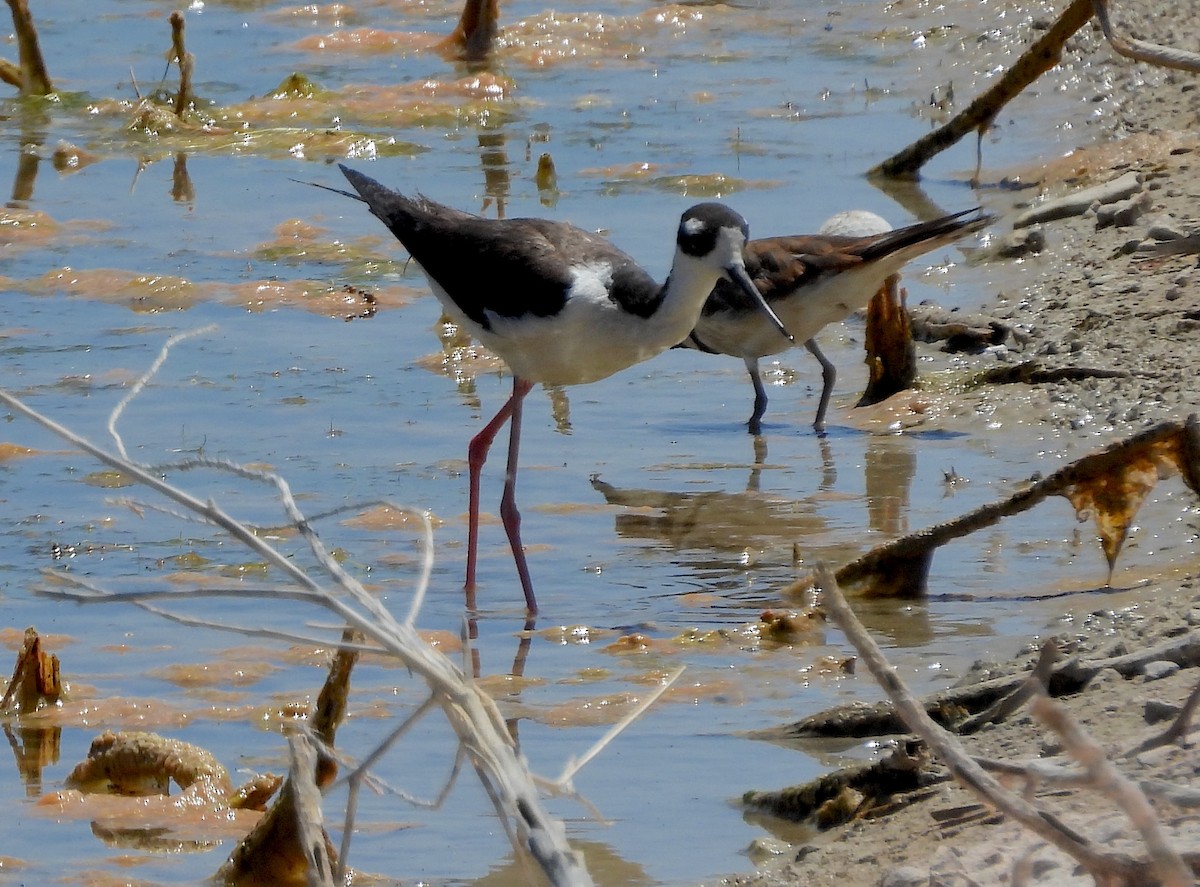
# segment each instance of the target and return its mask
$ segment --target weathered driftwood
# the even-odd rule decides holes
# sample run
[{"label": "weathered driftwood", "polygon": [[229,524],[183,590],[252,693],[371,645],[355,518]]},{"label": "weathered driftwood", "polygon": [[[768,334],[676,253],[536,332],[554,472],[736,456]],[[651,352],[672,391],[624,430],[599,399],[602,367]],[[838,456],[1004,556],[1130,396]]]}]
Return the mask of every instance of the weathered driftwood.
[{"label": "weathered driftwood", "polygon": [[1019,364],[1007,365],[986,370],[973,378],[972,385],[1016,384],[1042,384],[1066,381],[1080,381],[1086,379],[1121,378],[1128,377],[1129,373],[1125,371],[1099,368],[1072,366],[1062,367],[1046,367],[1037,361],[1026,361]]},{"label": "weathered driftwood", "polygon": [[1116,52],[1127,57],[1165,67],[1194,72],[1200,71],[1200,56],[1194,53],[1124,37],[1113,29],[1108,13],[1108,0],[1074,0],[1051,26],[994,85],[969,104],[967,108],[946,123],[870,170],[868,175],[915,178],[924,164],[934,156],[955,144],[969,133],[975,132],[981,137],[1004,106],[1038,78],[1060,62],[1065,42],[1085,25],[1095,15],[1109,43]]},{"label": "weathered driftwood", "polygon": [[[922,739],[930,751],[950,770],[957,782],[976,795],[978,799],[1077,861],[1098,883],[1110,887],[1132,887],[1152,883],[1154,874],[1170,887],[1191,887],[1192,881],[1181,860],[1156,832],[1157,822],[1144,795],[1137,796],[1130,783],[1119,775],[1078,726],[1063,716],[1060,708],[1045,696],[1035,702],[1035,711],[1057,730],[1080,762],[1092,772],[1095,787],[1118,797],[1136,827],[1141,831],[1150,854],[1148,862],[1104,850],[1102,845],[1076,833],[1046,809],[1004,788],[966,752],[961,743],[929,718],[924,707],[910,692],[845,600],[831,571],[822,564],[816,571],[829,617],[842,629],[909,728]],[[1200,653],[1200,638],[1194,638],[1195,646]]]},{"label": "weathered driftwood", "polygon": [[[1099,672],[1111,668],[1125,677],[1138,676],[1149,662],[1170,661],[1184,667],[1200,667],[1200,628],[1152,647],[1119,656],[1096,659],[1069,658],[1050,669],[1047,690],[1052,697],[1078,692]],[[907,733],[909,728],[890,700],[875,703],[851,703],[835,707],[784,726],[755,732],[753,737],[781,742],[812,737],[870,737]],[[982,711],[1020,688],[1027,678],[1027,674],[1014,674],[937,692],[925,698],[921,704],[927,716],[941,726],[951,729],[968,720],[971,715]]]},{"label": "weathered driftwood", "polygon": [[[1158,458],[1153,449],[1160,446],[1173,450],[1178,469],[1189,488],[1200,495],[1200,423],[1193,414],[1185,423],[1165,422],[1069,464],[1002,501],[983,506],[967,514],[877,546],[859,558],[839,568],[837,574],[838,583],[862,585],[865,593],[878,596],[916,597],[925,594],[928,571],[934,552],[943,544],[994,524],[1003,518],[1026,511],[1052,495],[1072,496],[1090,485],[1098,485],[1106,496],[1112,497],[1119,491],[1120,483],[1108,479],[1121,479],[1122,473],[1145,454],[1153,462]],[[1124,535],[1111,539],[1102,537],[1111,570]]]},{"label": "weathered driftwood", "polygon": [[974,132],[982,135],[1005,105],[1043,74],[1060,62],[1064,43],[1090,20],[1093,13],[1092,0],[1072,0],[1069,6],[1047,31],[987,90],[945,124],[870,170],[868,175],[915,178],[924,164],[934,156],[955,144],[968,134]]},{"label": "weathered driftwood", "polygon": [[1020,229],[1044,222],[1079,216],[1095,205],[1108,205],[1124,200],[1142,191],[1143,185],[1140,173],[1129,171],[1109,181],[1068,193],[1059,197],[1040,202],[1017,215],[1012,222],[1013,229]]},{"label": "weathered driftwood", "polygon": [[820,828],[830,828],[854,819],[868,818],[889,809],[888,802],[893,796],[921,792],[949,777],[943,768],[932,768],[920,742],[910,739],[877,761],[845,768],[800,785],[777,790],[750,790],[741,797],[744,807],[794,821],[813,819]]}]

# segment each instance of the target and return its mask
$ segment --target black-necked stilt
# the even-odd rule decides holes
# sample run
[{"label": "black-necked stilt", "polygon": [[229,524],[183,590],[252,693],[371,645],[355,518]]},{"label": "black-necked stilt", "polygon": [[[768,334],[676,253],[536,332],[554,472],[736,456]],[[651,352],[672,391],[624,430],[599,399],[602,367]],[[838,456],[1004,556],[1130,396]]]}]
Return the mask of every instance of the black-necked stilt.
[{"label": "black-necked stilt", "polygon": [[[814,337],[825,325],[842,320],[866,304],[887,278],[914,258],[986,226],[992,220],[978,208],[870,236],[806,235],[751,240],[745,247],[745,267],[769,306],[775,310],[796,342],[802,342],[823,366],[823,389],[814,426],[818,433],[824,429],[824,417],[837,372],[817,347]],[[792,343],[780,338],[777,331],[761,323],[741,289],[735,289],[719,281],[705,304],[695,328],[679,345],[743,358],[755,389],[755,409],[748,423],[751,434],[759,434],[767,400],[758,365],[759,358],[785,351]]]},{"label": "black-necked stilt", "polygon": [[687,210],[680,219],[674,260],[668,280],[660,287],[634,260],[601,237],[563,223],[539,219],[490,220],[450,208],[423,197],[408,198],[345,166],[339,167],[358,194],[331,189],[363,201],[383,221],[421,267],[448,315],[506,361],[513,373],[513,394],[469,444],[469,518],[466,586],[469,607],[474,608],[481,469],[493,439],[506,421],[511,425],[506,477],[500,512],[530,612],[538,610],[522,546],[515,493],[522,401],[534,384],[570,385],[595,381],[647,359],[681,341],[695,325],[702,306],[718,280],[727,279],[748,305],[757,304],[782,342],[791,341],[783,326],[764,301],[745,270],[743,253],[749,229],[741,215],[718,203],[702,203]]}]

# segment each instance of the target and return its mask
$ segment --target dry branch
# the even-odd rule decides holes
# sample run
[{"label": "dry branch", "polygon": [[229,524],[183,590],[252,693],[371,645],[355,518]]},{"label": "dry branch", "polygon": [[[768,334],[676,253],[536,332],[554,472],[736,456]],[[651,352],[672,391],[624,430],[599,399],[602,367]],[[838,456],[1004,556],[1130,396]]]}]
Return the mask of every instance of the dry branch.
[{"label": "dry branch", "polygon": [[1146,751],[1173,743],[1184,739],[1190,731],[1191,721],[1200,702],[1200,683],[1193,689],[1178,714],[1166,730],[1155,736],[1150,737],[1128,752],[1126,756],[1131,757]]},{"label": "dry branch", "polygon": [[[1111,669],[1127,678],[1141,674],[1148,662],[1169,661],[1183,667],[1200,667],[1200,629],[1187,634],[1172,638],[1154,646],[1118,656],[1101,659],[1070,658],[1051,669],[1047,685],[1050,696],[1067,695],[1078,691],[1100,672]],[[907,732],[906,723],[888,700],[872,704],[852,703],[832,708],[777,730],[755,732],[755,738],[783,740],[797,738],[830,736],[847,737],[881,736]],[[1017,674],[944,690],[927,697],[922,703],[928,716],[944,727],[952,727],[959,722],[964,712],[981,711],[1019,688],[1026,679],[1025,675]]]},{"label": "dry branch", "polygon": [[1134,860],[1100,850],[1061,824],[1050,814],[1006,790],[971,757],[957,740],[930,719],[919,701],[909,691],[849,606],[841,592],[831,570],[821,564],[816,571],[829,617],[844,632],[908,726],[949,769],[957,780],[981,800],[1072,857],[1094,877],[1098,884],[1131,885],[1146,883],[1144,866]]},{"label": "dry branch", "polygon": [[1108,42],[1116,52],[1129,58],[1159,66],[1191,72],[1200,72],[1200,55],[1183,50],[1150,43],[1118,34],[1112,26],[1108,11],[1108,0],[1093,0],[1095,14]]},{"label": "dry branch", "polygon": [[1039,77],[1059,63],[1065,42],[1089,21],[1092,15],[1092,0],[1072,0],[1069,6],[1047,31],[1042,35],[992,87],[972,101],[964,110],[938,129],[926,135],[870,170],[867,175],[915,178],[923,165],[934,156],[955,144],[969,133],[976,132],[981,137],[1004,106]]},{"label": "dry branch", "polygon": [[958,725],[957,732],[961,734],[968,734],[976,731],[986,724],[1002,721],[1018,710],[1040,690],[1044,693],[1044,688],[1049,685],[1053,666],[1058,657],[1058,644],[1052,637],[1044,643],[1041,649],[1038,661],[1029,677],[1024,680],[1018,688],[985,710]]},{"label": "dry branch", "polygon": [[[537,782],[516,749],[495,703],[452,661],[423,641],[413,624],[415,608],[404,623],[398,622],[382,603],[332,558],[293,498],[288,483],[278,475],[228,465],[229,470],[272,485],[286,514],[327,580],[323,583],[211,501],[206,502],[166,482],[157,472],[104,449],[36,411],[6,391],[0,389],[0,403],[49,430],[80,449],[233,537],[292,583],[272,590],[267,599],[301,595],[332,614],[337,623],[359,631],[366,639],[396,657],[428,686],[432,702],[441,709],[474,768],[517,852],[529,853],[555,887],[586,887],[593,883],[580,858],[566,842],[564,826],[545,809]],[[89,601],[108,599],[103,588],[88,592],[54,592]],[[430,566],[428,562],[421,577],[427,582]],[[431,531],[425,521],[428,554]],[[334,646],[340,644],[336,637],[324,641]]]},{"label": "dry branch", "polygon": [[974,131],[981,137],[1004,106],[1038,78],[1060,62],[1065,43],[1095,15],[1108,42],[1117,53],[1130,58],[1160,66],[1193,72],[1200,71],[1200,56],[1194,53],[1124,37],[1113,29],[1108,13],[1108,0],[1074,0],[1051,26],[996,83],[945,124],[871,169],[869,176],[916,178],[921,167],[933,157]]},{"label": "dry branch", "polygon": [[19,66],[15,68],[8,62],[4,67],[3,79],[17,87],[21,96],[44,96],[54,92],[41,51],[38,35],[26,0],[8,0],[12,16],[14,28],[18,44]]},{"label": "dry branch", "polygon": [[1034,700],[1032,707],[1034,715],[1057,733],[1062,740],[1066,751],[1084,766],[1090,778],[1090,785],[1106,794],[1118,804],[1141,834],[1150,856],[1150,861],[1161,878],[1163,887],[1194,887],[1194,881],[1181,857],[1170,845],[1162,831],[1158,818],[1144,793],[1115,767],[1102,750],[1067,713],[1061,705],[1043,695]]},{"label": "dry branch", "polygon": [[[985,505],[963,516],[877,546],[859,558],[837,569],[837,580],[843,584],[867,584],[871,595],[914,597],[924,594],[929,567],[935,550],[942,545],[1031,508],[1053,495],[1067,496],[1080,512],[1086,507],[1096,513],[1111,571],[1128,523],[1141,499],[1134,496],[1145,484],[1147,475],[1165,476],[1171,462],[1189,487],[1200,496],[1200,422],[1193,414],[1185,423],[1165,422],[1069,464],[1002,501]],[[1127,518],[1123,526],[1117,518]]]}]

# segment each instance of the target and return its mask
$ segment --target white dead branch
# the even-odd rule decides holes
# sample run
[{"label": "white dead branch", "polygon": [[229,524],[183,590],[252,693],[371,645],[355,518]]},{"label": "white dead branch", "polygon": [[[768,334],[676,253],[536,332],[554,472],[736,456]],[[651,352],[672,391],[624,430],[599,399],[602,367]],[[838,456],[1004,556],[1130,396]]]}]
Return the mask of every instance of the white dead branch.
[{"label": "white dead branch", "polygon": [[[347,646],[340,635],[349,625],[369,641],[363,648],[393,655],[429,687],[430,697],[384,744],[383,751],[426,712],[440,709],[459,739],[459,753],[471,762],[519,855],[528,853],[555,887],[586,887],[593,883],[579,855],[567,843],[564,826],[545,809],[540,788],[558,788],[558,783],[536,779],[516,749],[494,702],[477,687],[461,667],[425,642],[413,627],[432,566],[432,533],[426,516],[418,513],[424,527],[425,557],[413,604],[402,623],[331,557],[294,499],[286,480],[274,473],[210,459],[192,459],[168,466],[150,466],[130,461],[115,426],[121,412],[162,364],[172,346],[194,332],[171,338],[154,363],[112,413],[108,422],[118,450],[111,453],[31,408],[0,388],[0,402],[183,509],[177,514],[221,529],[287,578],[280,586],[151,590],[117,593],[97,584],[73,580],[75,588],[47,590],[83,602],[129,601],[184,623],[213,627],[258,636],[319,643],[329,647]],[[291,524],[307,546],[317,566],[308,572],[222,509],[215,500],[204,501],[162,479],[164,469],[175,471],[204,467],[272,485]],[[305,602],[330,612],[336,622],[323,626],[310,623],[311,636],[247,626],[221,625],[171,612],[169,604],[206,596],[259,596],[268,600]],[[355,793],[366,771],[360,769],[351,775]],[[353,808],[347,810],[346,834],[353,829]],[[335,876],[342,883],[344,855]],[[162,508],[138,502],[136,508]]]},{"label": "white dead branch", "polygon": [[1131,37],[1127,38],[1113,29],[1108,10],[1109,0],[1093,0],[1093,10],[1106,39],[1114,50],[1119,54],[1135,60],[1149,63],[1158,66],[1196,73],[1200,71],[1200,55],[1181,49],[1154,44]]},{"label": "white dead branch", "polygon": [[[989,762],[987,767],[972,757],[957,738],[935,723],[922,704],[903,683],[871,636],[854,614],[841,591],[832,570],[822,563],[816,567],[816,582],[829,618],[844,632],[909,729],[918,735],[964,787],[971,791],[983,802],[1075,859],[1101,886],[1122,887],[1148,883],[1147,865],[1124,856],[1107,852],[1067,826],[1050,812],[1005,788],[987,772],[991,769],[1023,774],[1030,785],[1038,780],[1038,773],[1026,766],[1011,769]],[[1156,815],[1141,789],[1118,772],[1111,762],[1056,705],[1044,695],[1034,702],[1034,712],[1060,734],[1067,749],[1083,766],[1083,773],[1056,770],[1053,776],[1076,783],[1083,778],[1089,788],[1098,789],[1114,797],[1140,832],[1149,852],[1149,865],[1161,883],[1170,887],[1192,887],[1193,881],[1182,859],[1161,834]],[[1015,883],[1024,881],[1018,870]]]}]

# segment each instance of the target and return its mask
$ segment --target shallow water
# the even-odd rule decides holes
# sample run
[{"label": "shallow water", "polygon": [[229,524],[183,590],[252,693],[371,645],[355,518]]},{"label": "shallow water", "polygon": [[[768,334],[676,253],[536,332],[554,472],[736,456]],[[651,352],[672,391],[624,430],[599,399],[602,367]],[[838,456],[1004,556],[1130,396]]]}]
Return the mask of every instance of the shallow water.
[{"label": "shallow water", "polygon": [[[194,3],[186,14],[199,91],[229,133],[149,136],[124,130],[132,114],[100,100],[134,100],[131,66],[143,95],[156,89],[168,43],[167,4],[106,0],[84,24],[68,3],[39,3],[35,13],[62,105],[3,104],[0,181],[13,180],[12,224],[0,236],[6,314],[0,334],[4,386],[62,423],[104,441],[106,416],[172,333],[216,323],[218,331],[183,342],[119,424],[132,455],[153,464],[197,454],[272,465],[286,477],[309,515],[384,496],[433,514],[439,555],[420,626],[453,639],[461,628],[466,441],[507,396],[510,381],[495,372],[444,372],[437,304],[385,230],[360,206],[292,180],[342,185],[327,161],[346,159],[384,182],[489,215],[542,215],[605,231],[661,278],[679,211],[697,199],[727,198],[761,235],[812,230],[848,206],[876,210],[898,226],[932,203],[947,211],[996,198],[965,186],[975,152],[963,145],[932,164],[922,189],[899,205],[867,184],[862,171],[928,128],[927,98],[952,79],[958,96],[973,95],[1002,57],[1000,24],[1045,13],[1030,7],[794,3],[660,7],[618,2],[548,11],[523,1],[505,7],[506,41],[495,82],[403,42],[381,51],[308,49],[301,41],[355,27],[446,34],[457,12],[446,3],[360,4],[344,23],[273,3]],[[826,439],[810,432],[819,372],[802,349],[779,360],[760,449],[743,430],[752,395],[740,361],[675,351],[592,386],[528,397],[519,496],[541,615],[525,649],[520,591],[497,519],[483,524],[478,660],[535,769],[552,776],[673,667],[689,668],[663,701],[575,779],[604,821],[570,800],[551,802],[603,884],[680,883],[749,865],[742,850],[768,827],[730,803],[746,790],[800,781],[840,761],[745,739],[743,732],[798,718],[842,699],[878,696],[867,677],[823,674],[822,657],[848,652],[832,628],[774,646],[751,631],[763,609],[804,605],[780,592],[816,558],[843,563],[877,542],[989,503],[1081,446],[1023,422],[1013,403],[967,433],[866,434],[848,416],[862,383],[861,330],[851,323],[820,337],[841,372]],[[120,586],[168,581],[187,568],[245,583],[271,578],[253,558],[199,526],[114,501],[137,491],[106,488],[98,464],[16,417],[0,439],[39,452],[1,462],[0,596],[9,628],[33,625],[53,639],[79,701],[38,787],[0,769],[0,797],[27,808],[5,822],[3,852],[23,882],[136,876],[152,883],[193,883],[215,870],[231,845],[188,853],[122,848],[86,822],[34,813],[38,794],[54,790],[103,727],[153,729],[207,746],[232,770],[284,768],[279,709],[314,694],[322,679],[320,656],[166,622],[128,607],[77,606],[34,594],[43,568]],[[861,601],[861,613],[917,688],[946,685],[974,659],[1005,656],[1044,627],[1060,603],[1028,602],[1027,595],[1100,589],[1108,578],[1102,555],[1064,501],[950,547],[935,558],[927,601]],[[407,807],[392,795],[364,797],[352,862],[365,872],[435,883],[525,884],[478,786],[465,776],[437,814]],[[1036,105],[1023,99],[984,144],[989,170],[1069,148],[1097,111],[1085,83],[1067,71]],[[415,533],[352,525],[344,514],[317,522],[325,542],[402,612],[417,569]],[[1196,513],[1178,486],[1164,483],[1147,506],[1113,580],[1120,587],[1195,557]],[[423,695],[401,669],[367,662],[355,677],[355,710],[339,741],[359,755]],[[911,298],[975,306],[1018,279],[1010,269],[968,267],[953,250],[905,273]],[[415,795],[435,796],[454,759],[445,729],[429,722],[381,765],[380,778]],[[168,473],[256,525],[282,522],[266,493],[208,473]],[[248,598],[192,608],[215,619],[300,628],[295,615]],[[334,93],[331,98],[255,103],[296,70]],[[95,155],[92,165],[60,174],[49,159],[61,141]],[[483,507],[496,512],[500,458],[485,471]],[[365,307],[344,283],[379,293],[379,313],[346,322]],[[541,153],[554,157],[558,189],[538,186]],[[175,664],[209,665],[210,678],[181,677]],[[633,651],[611,645],[637,632],[649,645]],[[1094,606],[1127,605],[1129,597],[1097,593]],[[523,680],[505,679],[522,655]]]}]

